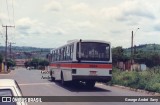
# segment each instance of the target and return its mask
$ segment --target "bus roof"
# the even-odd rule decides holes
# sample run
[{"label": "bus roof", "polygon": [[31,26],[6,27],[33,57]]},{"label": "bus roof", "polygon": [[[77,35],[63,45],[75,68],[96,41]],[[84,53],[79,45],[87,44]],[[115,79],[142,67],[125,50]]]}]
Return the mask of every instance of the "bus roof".
[{"label": "bus roof", "polygon": [[80,39],[80,40],[76,39],[77,40],[71,40],[67,41],[67,45],[68,44],[76,42],[79,42],[81,40],[82,43],[83,42],[99,42],[111,44],[110,43],[109,41],[99,40],[84,40]]},{"label": "bus roof", "polygon": [[82,43],[83,42],[99,42],[106,43],[110,44],[110,42],[102,40],[84,40],[80,39],[80,40],[76,39],[77,40],[71,40],[67,41],[67,44],[64,44],[64,45],[51,50],[52,51],[56,50],[57,49],[61,48],[67,45],[68,45],[79,42],[81,40]]}]

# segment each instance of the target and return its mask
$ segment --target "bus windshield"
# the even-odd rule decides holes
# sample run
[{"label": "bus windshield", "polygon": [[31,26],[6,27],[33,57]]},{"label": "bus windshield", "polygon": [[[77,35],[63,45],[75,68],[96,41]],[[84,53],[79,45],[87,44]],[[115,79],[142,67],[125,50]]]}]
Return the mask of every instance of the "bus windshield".
[{"label": "bus windshield", "polygon": [[[82,52],[79,52],[79,47],[79,43],[77,43],[77,58],[78,60],[91,61],[109,61],[110,59],[110,48],[109,44],[97,42],[81,42],[80,47],[81,45],[80,50]],[[80,57],[79,59],[79,54],[78,56],[79,53],[81,54]]]}]

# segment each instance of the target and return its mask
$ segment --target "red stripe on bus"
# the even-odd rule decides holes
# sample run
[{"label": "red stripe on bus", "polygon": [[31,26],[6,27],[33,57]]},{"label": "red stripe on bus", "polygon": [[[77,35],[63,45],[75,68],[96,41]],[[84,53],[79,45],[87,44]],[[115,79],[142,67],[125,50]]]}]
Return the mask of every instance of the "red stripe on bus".
[{"label": "red stripe on bus", "polygon": [[112,68],[112,64],[77,64],[71,63],[69,64],[63,63],[59,64],[50,64],[50,66],[57,67],[62,67],[75,68],[110,68],[111,69]]}]

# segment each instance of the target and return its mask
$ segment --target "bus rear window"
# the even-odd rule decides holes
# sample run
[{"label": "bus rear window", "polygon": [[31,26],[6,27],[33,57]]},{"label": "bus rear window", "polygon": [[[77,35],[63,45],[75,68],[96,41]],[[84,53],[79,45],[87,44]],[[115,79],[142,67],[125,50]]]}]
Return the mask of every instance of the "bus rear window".
[{"label": "bus rear window", "polygon": [[81,58],[78,58],[79,50],[79,42],[77,45],[77,59],[89,61],[109,61],[110,57],[110,48],[109,44],[97,42],[81,42]]}]

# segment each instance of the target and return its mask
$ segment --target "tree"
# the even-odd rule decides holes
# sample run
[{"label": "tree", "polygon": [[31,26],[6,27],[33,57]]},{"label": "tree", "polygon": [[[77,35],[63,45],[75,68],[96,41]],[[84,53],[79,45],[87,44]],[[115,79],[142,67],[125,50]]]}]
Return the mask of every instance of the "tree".
[{"label": "tree", "polygon": [[146,63],[147,56],[146,58],[147,55],[148,57],[147,53],[141,50],[139,51],[137,51],[134,55],[134,61],[137,63],[141,63],[139,64],[143,63]]},{"label": "tree", "polygon": [[39,65],[44,66],[48,66],[49,64],[50,63],[46,60],[41,60],[39,63]]},{"label": "tree", "polygon": [[124,54],[124,51],[122,47],[120,45],[119,47],[113,48],[112,47],[112,52],[113,64],[115,64],[120,61],[124,61],[124,62],[130,59],[129,58],[128,56]]},{"label": "tree", "polygon": [[46,60],[40,60],[39,64],[39,66],[40,64],[39,69],[44,69],[46,68],[44,67],[49,65],[49,62]]},{"label": "tree", "polygon": [[160,55],[158,53],[154,52],[150,53],[149,52],[147,57],[146,55],[146,64],[148,67],[159,66],[160,65],[159,61],[160,63]]},{"label": "tree", "polygon": [[26,61],[24,64],[26,68],[30,66],[31,66],[31,62],[30,61]]},{"label": "tree", "polygon": [[33,66],[34,68],[38,68],[39,60],[40,59],[35,58],[34,57],[30,63],[30,66]]},{"label": "tree", "polygon": [[46,60],[34,58],[35,59],[33,59],[30,61],[25,62],[25,67],[32,66],[36,69],[42,68],[46,68],[44,67],[49,65],[49,62]]},{"label": "tree", "polygon": [[159,54],[156,52],[151,52],[153,51],[148,52],[142,51],[137,52],[134,56],[134,59],[136,63],[143,63],[147,65],[147,67],[159,66],[160,65],[159,61],[160,63],[160,54]]},{"label": "tree", "polygon": [[15,61],[14,61],[11,59],[7,59],[7,68],[12,67],[14,67],[16,65]]}]

